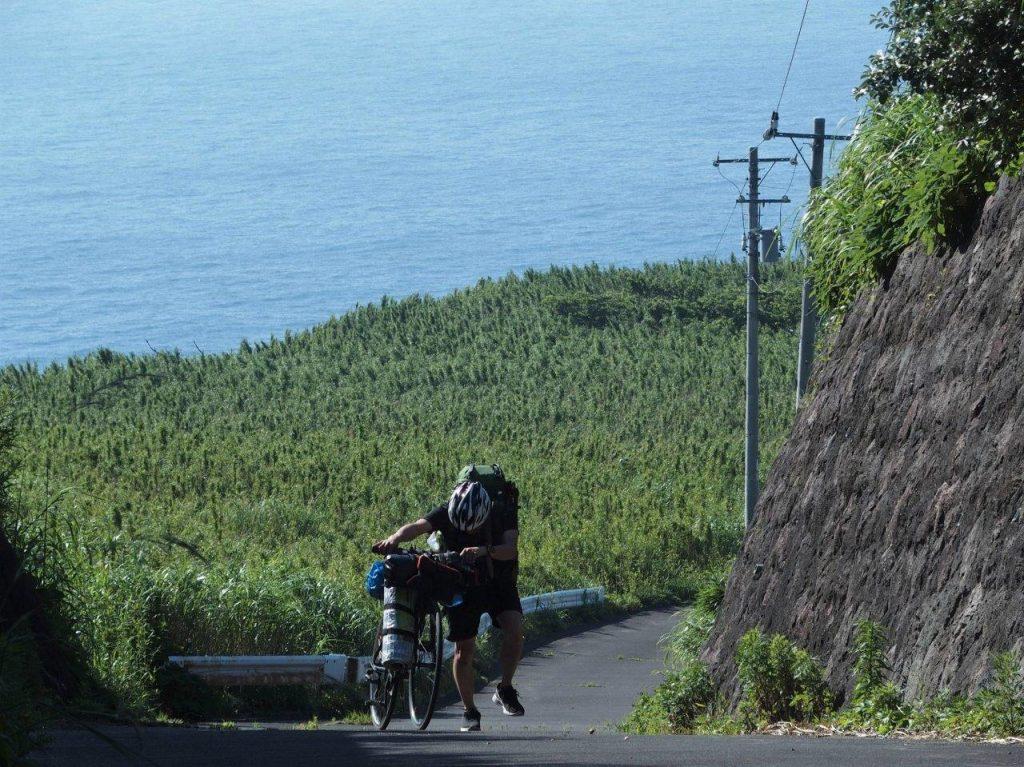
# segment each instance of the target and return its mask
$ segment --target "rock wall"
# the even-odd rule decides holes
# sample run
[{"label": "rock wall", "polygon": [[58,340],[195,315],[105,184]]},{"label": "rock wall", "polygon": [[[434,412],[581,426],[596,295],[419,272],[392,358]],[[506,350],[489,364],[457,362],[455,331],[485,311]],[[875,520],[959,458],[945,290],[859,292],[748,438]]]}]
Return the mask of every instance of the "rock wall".
[{"label": "rock wall", "polygon": [[851,690],[852,634],[857,620],[868,616],[889,628],[894,678],[911,698],[944,690],[971,692],[987,679],[991,653],[1009,649],[1024,651],[1024,233],[1024,182],[1004,180],[989,201],[970,244],[937,257],[905,252],[888,283],[862,293],[845,318],[827,358],[816,367],[813,396],[804,401],[790,437],[770,471],[751,528],[735,566],[705,655],[723,688],[735,694],[734,647],[751,626],[786,634],[825,663],[833,689]]}]

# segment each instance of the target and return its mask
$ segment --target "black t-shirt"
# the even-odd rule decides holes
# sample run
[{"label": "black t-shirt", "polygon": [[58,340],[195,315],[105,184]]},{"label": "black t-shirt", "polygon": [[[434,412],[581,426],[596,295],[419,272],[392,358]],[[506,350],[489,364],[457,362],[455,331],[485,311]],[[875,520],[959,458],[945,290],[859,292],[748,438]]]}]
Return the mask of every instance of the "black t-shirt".
[{"label": "black t-shirt", "polygon": [[[486,525],[471,533],[460,531],[453,526],[449,517],[447,503],[433,509],[425,518],[433,531],[439,531],[442,536],[444,550],[457,552],[467,547],[484,546],[490,545],[495,546],[502,544],[505,531],[518,529],[518,511],[504,507],[492,509],[488,522],[491,532],[488,541]],[[493,560],[494,578],[516,579],[518,571],[518,560]],[[478,559],[478,569],[483,576],[487,575],[486,555]]]}]

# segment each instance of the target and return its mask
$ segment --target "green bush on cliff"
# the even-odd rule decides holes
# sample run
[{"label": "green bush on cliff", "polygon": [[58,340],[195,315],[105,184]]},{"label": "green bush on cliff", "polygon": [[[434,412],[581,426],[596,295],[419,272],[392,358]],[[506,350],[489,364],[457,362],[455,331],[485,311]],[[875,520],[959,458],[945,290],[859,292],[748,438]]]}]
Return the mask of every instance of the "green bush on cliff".
[{"label": "green bush on cliff", "polygon": [[930,254],[943,242],[961,238],[971,225],[987,185],[997,174],[989,154],[962,146],[953,134],[941,129],[937,100],[919,95],[883,105],[873,102],[857,128],[855,138],[841,156],[836,174],[812,199],[802,226],[802,237],[814,258],[809,265],[818,304],[826,314],[843,312],[864,285],[870,285],[892,270],[901,251],[917,242]]},{"label": "green bush on cliff", "polygon": [[842,313],[863,286],[872,284],[891,271],[901,250],[919,241],[927,252],[934,252],[941,242],[957,242],[971,229],[985,195],[999,174],[1019,172],[1024,144],[1024,104],[1018,91],[1024,78],[1024,8],[1020,3],[997,0],[895,0],[875,18],[877,26],[891,34],[886,49],[871,57],[857,93],[868,98],[868,106],[854,138],[840,160],[836,175],[812,198],[801,234],[814,258],[811,268],[817,300],[826,313]]},{"label": "green bush on cliff", "polygon": [[840,714],[839,721],[846,725],[887,734],[893,730],[907,727],[910,721],[910,708],[904,704],[902,692],[888,678],[890,667],[884,651],[886,636],[884,628],[875,622],[866,619],[858,622],[854,644],[854,686],[849,707]]},{"label": "green bush on cliff", "polygon": [[884,627],[869,620],[862,620],[857,627],[854,644],[854,686],[850,704],[828,722],[841,730],[874,732],[885,735],[895,732],[920,733],[935,733],[955,737],[1007,737],[1024,735],[1024,670],[1018,657],[1009,652],[996,654],[992,660],[992,676],[988,683],[974,696],[954,695],[942,693],[932,698],[908,703],[902,690],[889,679],[890,668],[884,649],[886,635]]},{"label": "green bush on cliff", "polygon": [[999,738],[1024,736],[1024,666],[1020,657],[1007,651],[993,656],[991,679],[978,693],[972,696],[941,693],[929,699],[907,702],[904,693],[889,677],[891,669],[885,652],[886,632],[881,625],[866,619],[857,624],[854,641],[853,692],[844,708],[833,711],[833,697],[824,681],[823,671],[813,658],[780,634],[770,637],[755,629],[744,635],[736,651],[742,698],[737,712],[732,713],[714,686],[708,667],[699,658],[700,647],[706,640],[715,616],[698,607],[687,615],[667,638],[668,656],[665,681],[651,693],[641,695],[621,727],[626,731],[644,734],[690,733],[725,734],[760,731],[776,722],[788,721],[819,728],[823,732],[937,735],[958,738]]}]

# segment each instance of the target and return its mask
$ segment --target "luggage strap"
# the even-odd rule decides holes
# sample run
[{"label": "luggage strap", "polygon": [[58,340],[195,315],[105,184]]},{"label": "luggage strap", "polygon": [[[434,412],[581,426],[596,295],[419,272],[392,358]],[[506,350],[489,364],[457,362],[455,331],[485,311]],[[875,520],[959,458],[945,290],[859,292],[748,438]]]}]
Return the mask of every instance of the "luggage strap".
[{"label": "luggage strap", "polygon": [[409,637],[415,639],[416,635],[415,632],[399,628],[388,628],[381,631],[382,636],[385,635],[400,635]]}]

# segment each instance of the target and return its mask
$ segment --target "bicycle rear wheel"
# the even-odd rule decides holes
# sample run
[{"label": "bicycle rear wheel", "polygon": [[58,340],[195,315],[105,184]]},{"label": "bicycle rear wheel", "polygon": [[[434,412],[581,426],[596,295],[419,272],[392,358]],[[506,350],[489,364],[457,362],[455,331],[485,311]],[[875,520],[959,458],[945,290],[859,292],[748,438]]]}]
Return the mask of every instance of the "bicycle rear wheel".
[{"label": "bicycle rear wheel", "polygon": [[383,635],[379,625],[371,656],[371,667],[368,672],[370,715],[374,726],[379,730],[385,730],[392,719],[397,700],[400,681],[395,670],[383,666],[380,662],[380,655]]},{"label": "bicycle rear wheel", "polygon": [[436,609],[423,616],[418,625],[415,656],[407,678],[408,699],[410,718],[419,730],[424,730],[428,726],[433,714],[439,690],[443,657],[443,643],[441,613]]}]

